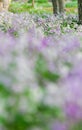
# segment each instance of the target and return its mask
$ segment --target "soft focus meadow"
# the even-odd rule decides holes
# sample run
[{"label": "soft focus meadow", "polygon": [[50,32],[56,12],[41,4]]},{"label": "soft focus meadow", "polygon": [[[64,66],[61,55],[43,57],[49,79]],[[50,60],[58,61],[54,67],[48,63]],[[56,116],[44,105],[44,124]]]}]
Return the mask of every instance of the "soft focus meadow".
[{"label": "soft focus meadow", "polygon": [[77,21],[77,15],[69,15],[59,16],[55,17],[54,15],[44,14],[40,15],[34,14],[33,15],[28,13],[15,14],[8,12],[1,12],[0,15],[0,130],[82,130],[82,26],[78,26]]}]

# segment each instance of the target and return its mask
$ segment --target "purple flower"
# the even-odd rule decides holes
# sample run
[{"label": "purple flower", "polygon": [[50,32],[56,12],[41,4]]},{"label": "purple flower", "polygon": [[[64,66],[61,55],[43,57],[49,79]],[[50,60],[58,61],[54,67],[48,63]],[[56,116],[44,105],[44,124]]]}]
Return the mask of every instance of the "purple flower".
[{"label": "purple flower", "polygon": [[68,118],[76,120],[81,119],[82,119],[82,109],[77,103],[71,102],[67,102],[65,105],[65,113],[67,117]]},{"label": "purple flower", "polygon": [[[64,45],[64,48],[63,49],[64,52],[70,52],[80,47],[80,43],[79,40],[76,37],[72,37],[72,38],[70,37],[70,39],[67,38],[64,38],[65,43],[63,44]],[[69,36],[68,36],[69,37]],[[65,40],[66,40],[66,41]],[[64,45],[65,44],[65,45]]]},{"label": "purple flower", "polygon": [[68,130],[68,125],[64,122],[65,123],[59,122],[58,121],[54,123],[52,130]]}]

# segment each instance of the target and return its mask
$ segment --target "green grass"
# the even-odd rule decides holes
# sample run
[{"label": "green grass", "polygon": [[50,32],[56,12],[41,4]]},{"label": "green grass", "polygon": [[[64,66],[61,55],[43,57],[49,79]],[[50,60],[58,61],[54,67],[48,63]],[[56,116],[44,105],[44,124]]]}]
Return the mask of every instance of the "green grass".
[{"label": "green grass", "polygon": [[47,12],[45,13],[49,12],[47,11],[43,8],[48,8],[52,6],[52,4],[50,2],[46,3],[40,3],[42,4],[38,3],[35,3],[35,8],[34,6],[33,8],[31,3],[22,3],[16,2],[12,2],[9,8],[10,11],[14,13],[28,12],[33,13],[33,12],[36,13],[42,13]]},{"label": "green grass", "polygon": [[[21,2],[23,3],[17,2],[12,2],[10,6],[9,10],[14,13],[28,12],[31,13],[41,13],[39,14],[46,13],[52,13],[52,3],[50,2],[44,3],[40,3],[36,2],[35,4],[35,8],[34,6],[33,8],[31,3],[25,3]],[[77,7],[77,1],[73,1],[71,2],[67,2],[65,5],[65,7],[69,9],[72,8],[73,8],[74,11]]]},{"label": "green grass", "polygon": [[77,1],[70,1],[72,2],[67,2],[65,6],[68,8],[74,7],[77,8]]}]

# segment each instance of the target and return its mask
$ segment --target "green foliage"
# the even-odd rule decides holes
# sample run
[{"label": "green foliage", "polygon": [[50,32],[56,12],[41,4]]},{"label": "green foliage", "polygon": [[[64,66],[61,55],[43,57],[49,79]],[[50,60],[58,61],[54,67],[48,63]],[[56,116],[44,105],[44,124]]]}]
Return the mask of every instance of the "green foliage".
[{"label": "green foliage", "polygon": [[[34,5],[36,6],[32,7],[32,1],[25,2],[21,2],[17,1],[18,2],[13,1],[10,6],[9,9],[11,12],[16,13],[27,12],[31,13],[35,13],[39,14],[39,13],[43,14],[41,13],[52,13],[52,3],[50,2],[47,1],[49,0],[35,0],[35,4]],[[72,1],[70,2],[66,2],[65,7],[68,8],[75,8],[73,9],[74,11],[77,7],[77,1]]]},{"label": "green foliage", "polygon": [[10,11],[14,13],[18,13],[25,12],[34,13],[41,14],[47,12],[45,13],[50,13],[44,9],[42,8],[49,7],[52,5],[49,3],[40,3],[36,2],[35,5],[35,7],[32,7],[32,3],[26,3],[28,2],[23,3],[17,2],[12,2],[9,8]]},{"label": "green foliage", "polygon": [[[47,0],[35,0],[35,2],[40,3],[47,3],[49,1]],[[30,3],[33,1],[31,0],[27,1]]]},{"label": "green foliage", "polygon": [[67,2],[65,6],[68,8],[72,7],[76,7],[77,9],[77,1],[73,1],[71,2]]},{"label": "green foliage", "polygon": [[[0,84],[0,95],[0,99],[2,99],[1,97],[3,97],[4,102],[5,100],[5,111],[7,112],[7,116],[9,117],[6,118],[3,112],[3,117],[1,114],[0,117],[0,124],[4,124],[4,125],[6,128],[6,130],[24,130],[28,129],[31,130],[35,128],[40,127],[41,129],[42,130],[47,130],[51,129],[49,127],[49,122],[51,122],[50,119],[57,118],[55,119],[59,118],[59,116],[61,112],[59,108],[57,107],[53,107],[45,104],[43,100],[37,104],[38,103],[34,103],[33,99],[32,94],[29,90],[26,90],[25,93],[20,93],[22,94],[16,93],[15,93],[9,89],[4,84]],[[32,106],[33,111],[30,111],[29,113],[28,108],[26,111],[22,111],[18,109],[20,108],[18,107],[20,103],[21,98],[23,98],[24,96],[27,101],[27,104],[25,105],[29,104],[31,108]],[[13,100],[15,102],[9,102],[9,99]],[[34,109],[35,108],[37,109]]]},{"label": "green foliage", "polygon": [[48,70],[47,63],[45,59],[44,59],[42,55],[40,55],[39,54],[38,59],[36,63],[36,71],[37,77],[39,82],[42,82],[40,81],[44,82],[44,80],[48,80],[53,82],[57,82],[59,80],[60,76],[58,73],[54,73]]},{"label": "green foliage", "polygon": [[71,0],[74,1],[78,1],[76,0]]},{"label": "green foliage", "polygon": [[82,130],[82,121],[79,122],[75,125],[73,126],[71,130]]},{"label": "green foliage", "polygon": [[49,1],[47,0],[36,0],[36,2],[41,3],[47,3]]},{"label": "green foliage", "polygon": [[19,13],[27,11],[31,8],[32,8],[32,6],[25,3],[15,2],[17,3],[13,2],[12,2],[9,8],[10,11],[14,13]]},{"label": "green foliage", "polygon": [[16,130],[14,129],[20,130],[24,130],[28,129],[31,130],[33,128],[40,127],[41,129],[42,130],[49,130],[49,121],[51,117],[58,118],[60,111],[58,108],[51,107],[50,109],[50,107],[46,105],[46,107],[44,104],[40,104],[37,108],[37,111],[33,113],[21,114],[23,113],[15,113],[14,118],[13,116],[13,121],[8,121],[5,123],[7,130]]}]

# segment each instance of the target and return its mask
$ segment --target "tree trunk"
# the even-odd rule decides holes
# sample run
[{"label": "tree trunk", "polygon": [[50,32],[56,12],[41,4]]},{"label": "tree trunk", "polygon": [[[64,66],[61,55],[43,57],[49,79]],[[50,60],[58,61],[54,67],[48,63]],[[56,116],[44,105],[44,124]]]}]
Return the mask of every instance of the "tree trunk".
[{"label": "tree trunk", "polygon": [[53,13],[57,15],[58,13],[58,0],[52,0],[53,9]]},{"label": "tree trunk", "polygon": [[64,1],[63,0],[59,0],[59,13],[64,13]]},{"label": "tree trunk", "polygon": [[3,8],[6,10],[10,9],[9,8],[9,6],[11,2],[11,0],[3,0]]},{"label": "tree trunk", "polygon": [[64,0],[52,0],[53,9],[53,13],[56,14],[60,13],[64,13]]},{"label": "tree trunk", "polygon": [[34,7],[34,0],[32,0],[32,7]]},{"label": "tree trunk", "polygon": [[78,12],[79,20],[79,24],[82,24],[82,0],[78,0]]}]

